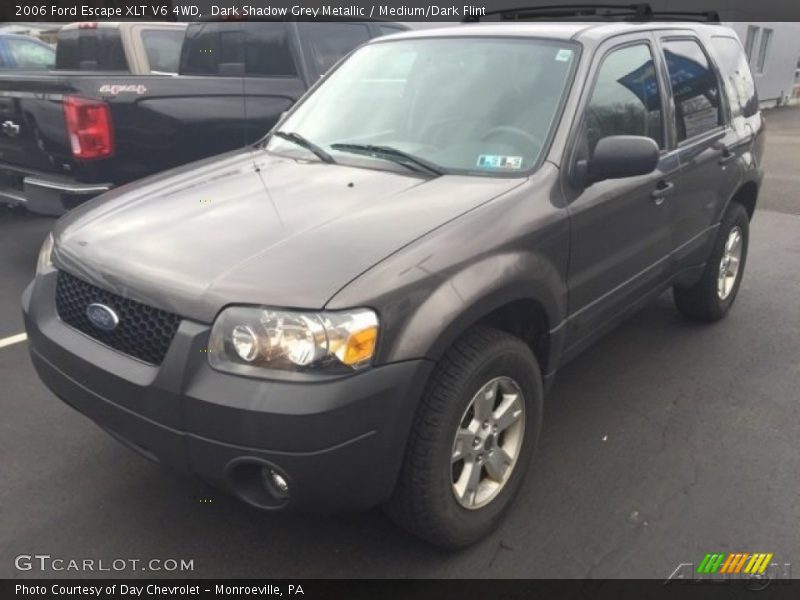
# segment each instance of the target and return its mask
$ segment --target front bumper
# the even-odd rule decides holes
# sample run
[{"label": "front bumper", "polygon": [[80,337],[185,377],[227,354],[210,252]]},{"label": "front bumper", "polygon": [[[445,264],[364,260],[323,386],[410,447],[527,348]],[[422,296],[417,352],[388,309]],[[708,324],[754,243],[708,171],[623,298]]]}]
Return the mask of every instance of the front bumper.
[{"label": "front bumper", "polygon": [[[349,377],[307,383],[270,381],[233,376],[210,369],[205,352],[210,327],[183,319],[161,366],[151,366],[113,350],[60,322],[55,309],[55,272],[36,279],[23,293],[23,309],[33,363],[41,379],[55,394],[134,449],[152,459],[195,474],[261,508],[293,507],[303,510],[361,510],[378,504],[389,498],[399,470],[417,403],[433,363],[422,360],[379,366]],[[264,496],[260,476],[262,465],[279,472],[289,484],[288,502],[275,502]]]},{"label": "front bumper", "polygon": [[70,179],[24,170],[0,163],[0,202],[13,206],[22,206],[31,212],[44,215],[61,216],[71,209],[88,200],[109,190],[113,187],[111,183],[83,183]]}]

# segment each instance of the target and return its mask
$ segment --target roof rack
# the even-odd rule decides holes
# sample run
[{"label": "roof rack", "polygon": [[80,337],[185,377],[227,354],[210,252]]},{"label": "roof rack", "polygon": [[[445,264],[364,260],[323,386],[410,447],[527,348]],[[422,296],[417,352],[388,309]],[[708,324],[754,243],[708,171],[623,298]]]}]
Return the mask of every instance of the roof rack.
[{"label": "roof rack", "polygon": [[578,20],[583,21],[606,20],[639,21],[687,21],[720,22],[719,14],[715,11],[700,11],[696,12],[680,11],[654,11],[648,3],[639,3],[635,4],[582,4],[537,6],[519,7],[486,11],[483,15],[475,16],[466,16],[461,23],[476,23],[488,16],[497,16],[502,20],[518,21],[523,20]]}]

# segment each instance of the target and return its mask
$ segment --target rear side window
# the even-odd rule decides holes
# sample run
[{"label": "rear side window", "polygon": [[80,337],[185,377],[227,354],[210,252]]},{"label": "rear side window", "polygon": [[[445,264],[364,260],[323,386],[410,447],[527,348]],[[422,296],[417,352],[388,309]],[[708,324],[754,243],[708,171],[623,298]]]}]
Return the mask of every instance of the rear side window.
[{"label": "rear side window", "polygon": [[675,107],[677,138],[679,142],[708,132],[724,124],[724,120],[717,77],[699,43],[693,40],[669,40],[664,43],[664,51]]},{"label": "rear side window", "polygon": [[731,108],[732,117],[751,117],[757,113],[759,103],[754,82],[745,53],[738,39],[731,37],[713,37],[711,47],[715,55],[722,74],[724,84]]},{"label": "rear side window", "polygon": [[343,57],[356,48],[370,39],[369,29],[365,24],[326,22],[301,22],[299,26],[308,45],[311,59],[316,67],[318,73],[325,73]]},{"label": "rear side window", "polygon": [[[202,23],[195,25],[190,25],[187,30],[186,36],[182,50],[181,73],[191,75],[218,75],[220,70],[220,64],[230,59],[232,53],[235,61],[243,64],[243,55],[235,51],[241,50],[242,38],[239,24],[233,26],[214,23]],[[225,57],[222,52],[223,47],[225,51]]]},{"label": "rear side window", "polygon": [[73,29],[59,32],[56,51],[56,69],[69,70],[129,71],[119,30],[111,28],[98,27],[93,29]]},{"label": "rear side window", "polygon": [[189,26],[183,47],[181,67],[181,73],[191,75],[286,77],[297,75],[297,71],[290,47],[285,23],[279,22],[253,22],[251,23],[205,23]]},{"label": "rear side window", "polygon": [[13,57],[14,63],[18,69],[49,69],[53,68],[55,61],[55,57],[53,49],[44,44],[22,39],[10,38],[7,41],[9,51]]},{"label": "rear side window", "polygon": [[260,23],[247,23],[243,24],[245,35],[246,57],[246,74],[254,76],[277,77],[285,77],[297,75],[297,71],[290,47],[286,26],[282,23],[270,22],[262,22]]},{"label": "rear side window", "polygon": [[160,29],[142,30],[141,38],[146,54],[150,71],[156,71],[176,73],[178,70],[181,48],[184,36],[184,31],[179,29],[172,30]]},{"label": "rear side window", "polygon": [[606,56],[599,70],[591,98],[587,107],[585,127],[587,147],[590,157],[599,139],[615,135],[632,135],[650,137],[663,148],[663,129],[661,99],[652,53],[648,45],[643,43],[614,50]]}]

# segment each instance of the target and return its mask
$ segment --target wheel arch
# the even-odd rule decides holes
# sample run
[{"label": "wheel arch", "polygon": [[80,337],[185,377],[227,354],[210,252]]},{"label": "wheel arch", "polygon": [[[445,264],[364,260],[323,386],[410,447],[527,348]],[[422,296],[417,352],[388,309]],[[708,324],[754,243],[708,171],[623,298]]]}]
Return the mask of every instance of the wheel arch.
[{"label": "wheel arch", "polygon": [[524,341],[532,351],[538,362],[543,374],[548,373],[551,355],[551,322],[544,304],[535,297],[523,297],[496,305],[488,304],[474,313],[472,319],[467,318],[455,328],[454,332],[442,339],[442,346],[448,347],[447,341],[452,336],[451,342],[468,330],[473,327],[484,325],[506,332]]},{"label": "wheel arch", "polygon": [[547,298],[547,294],[538,294],[531,290],[526,291],[521,284],[495,290],[477,299],[462,309],[455,317],[442,324],[438,331],[429,339],[426,357],[437,362],[460,336],[475,326],[484,325],[512,334],[521,339],[530,347],[538,362],[543,375],[553,370],[554,356],[560,346],[554,347],[552,329],[561,322],[552,298]]},{"label": "wheel arch", "polygon": [[758,199],[759,187],[757,183],[753,180],[749,180],[744,182],[739,186],[726,205],[720,219],[732,203],[736,203],[742,205],[747,212],[750,220],[752,220]]}]

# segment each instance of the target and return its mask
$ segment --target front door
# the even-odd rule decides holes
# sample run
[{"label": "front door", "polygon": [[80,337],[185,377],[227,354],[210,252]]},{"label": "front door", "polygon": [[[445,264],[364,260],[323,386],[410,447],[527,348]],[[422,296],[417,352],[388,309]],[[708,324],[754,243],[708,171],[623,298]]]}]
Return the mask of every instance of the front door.
[{"label": "front door", "polygon": [[615,135],[633,135],[651,137],[663,149],[657,170],[648,175],[603,181],[571,192],[574,196],[569,204],[571,249],[568,277],[570,314],[567,335],[567,352],[581,344],[663,281],[668,271],[670,248],[670,222],[666,202],[674,185],[671,180],[678,163],[674,156],[667,153],[668,144],[664,124],[664,101],[654,60],[654,40],[645,35],[600,49],[596,55],[589,97],[585,102],[571,162],[590,157],[598,141],[604,137]]}]

